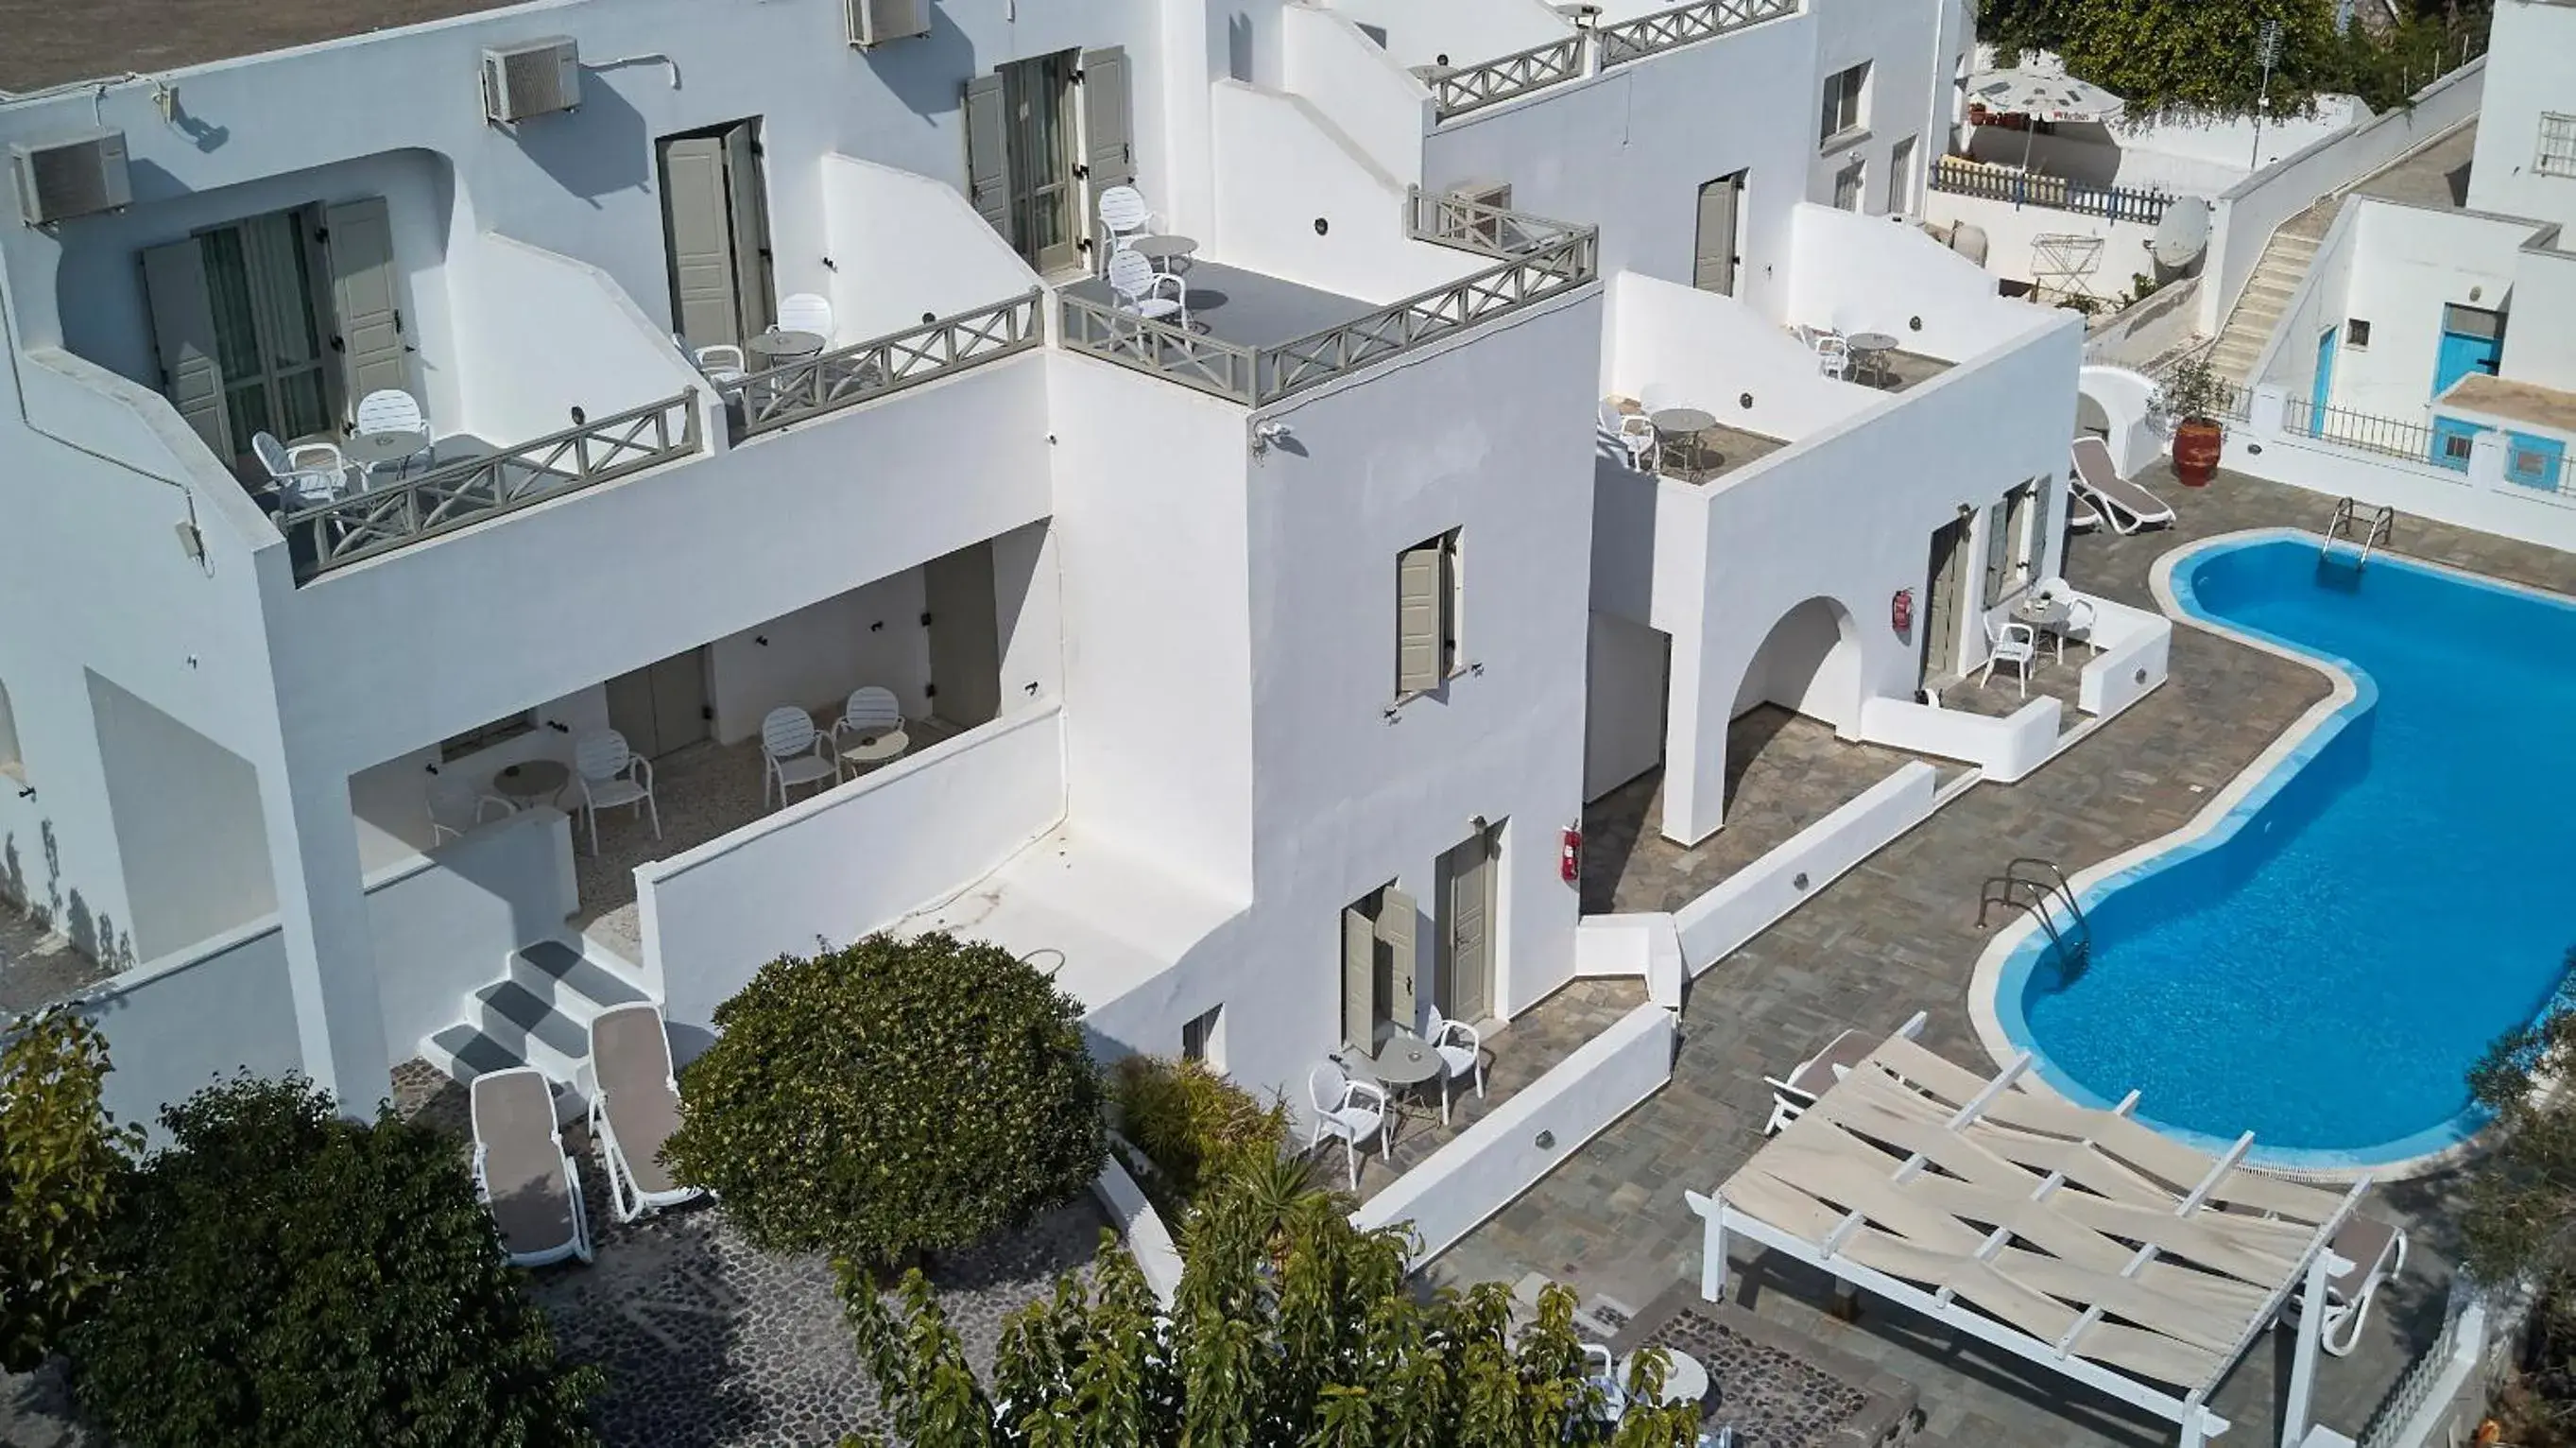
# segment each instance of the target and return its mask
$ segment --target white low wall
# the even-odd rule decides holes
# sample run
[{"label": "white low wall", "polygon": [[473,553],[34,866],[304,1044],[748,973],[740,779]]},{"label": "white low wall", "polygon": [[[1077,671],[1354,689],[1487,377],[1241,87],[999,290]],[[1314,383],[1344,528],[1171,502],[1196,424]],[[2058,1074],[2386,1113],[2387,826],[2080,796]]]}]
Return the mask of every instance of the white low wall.
[{"label": "white low wall", "polygon": [[1578,922],[1575,941],[1576,977],[1614,976],[1645,979],[1651,1001],[1677,1010],[1681,1004],[1681,988],[1686,975],[1683,951],[1674,915],[1662,912],[1632,912],[1581,917]]},{"label": "white low wall", "polygon": [[[944,317],[989,306],[1037,287],[1038,277],[953,184],[848,155],[830,152],[819,159],[821,193],[832,269],[829,283],[837,345],[846,345],[918,327],[925,312]],[[886,286],[888,278],[903,278],[901,286]]]},{"label": "white low wall", "polygon": [[391,1058],[399,1061],[416,1053],[418,1039],[461,1019],[467,993],[504,975],[512,951],[536,941],[563,937],[578,900],[569,819],[557,810],[542,807],[490,823],[436,849],[375,871],[365,879],[381,1010]]},{"label": "white low wall", "polygon": [[2154,464],[2167,449],[2167,436],[2153,415],[2149,404],[2159,389],[2151,378],[2123,366],[2085,365],[2079,375],[2079,389],[2085,405],[2079,404],[2078,426],[2083,426],[2091,412],[2098,410],[2100,423],[2107,428],[2106,442],[2116,471],[2125,479]]},{"label": "white low wall", "polygon": [[[1963,222],[1981,229],[1988,238],[1986,269],[1998,277],[2037,284],[2037,239],[2042,236],[2076,236],[2098,238],[2102,243],[2094,270],[2079,281],[2089,295],[2115,300],[2131,293],[2137,274],[2153,275],[2157,267],[2147,248],[2157,229],[2150,224],[1954,192],[1927,188],[1923,198],[1924,219],[1945,226]],[[2051,277],[2049,286],[2065,287],[2063,278]]]},{"label": "white low wall", "polygon": [[1676,1036],[1675,1014],[1661,1005],[1640,1005],[1446,1144],[1352,1213],[1352,1223],[1363,1231],[1408,1222],[1418,1240],[1416,1265],[1436,1257],[1571,1156],[1579,1148],[1670,1080]]},{"label": "white low wall", "polygon": [[906,913],[979,878],[1063,818],[1065,795],[1061,707],[1050,703],[987,725],[787,808],[708,844],[636,870],[640,932],[646,978],[673,1020],[701,1025],[765,963],[784,954],[813,952],[818,938],[841,944],[890,925]]},{"label": "white low wall", "polygon": [[1874,786],[1770,851],[1682,909],[1674,916],[1684,961],[1694,977],[1800,906],[1839,876],[1928,816],[1933,810],[1937,770],[1916,760],[1905,764]]},{"label": "white low wall", "polygon": [[1791,275],[1790,319],[1846,331],[1880,331],[1897,337],[1901,350],[1956,363],[1981,355],[2014,339],[2055,324],[2065,315],[2062,310],[1999,298],[1994,275],[1912,226],[1803,201],[1793,208],[1793,243],[1798,262]]},{"label": "white low wall", "polygon": [[595,420],[697,389],[710,449],[722,448],[725,431],[720,402],[668,334],[661,332],[603,269],[494,232],[482,232],[455,259],[459,295],[473,301],[459,312],[454,361],[466,416],[432,419],[440,431],[462,426],[504,448],[573,427],[571,408]]},{"label": "white low wall", "polygon": [[163,1139],[156,1121],[159,1109],[239,1070],[272,1077],[301,1069],[303,1061],[283,935],[274,915],[123,973],[80,997],[79,1007],[107,1036],[113,1070],[104,1083],[104,1106],[117,1121],[146,1125],[156,1143]]},{"label": "white low wall", "polygon": [[2278,388],[2258,389],[2252,404],[2253,421],[2227,428],[2222,465],[2227,469],[2310,490],[2320,495],[2314,526],[2322,530],[2333,500],[2347,495],[2366,507],[2391,506],[2401,515],[2397,527],[2401,544],[2407,515],[2576,552],[2576,500],[2507,481],[2500,438],[2490,433],[2476,438],[2466,472],[2344,446],[2282,429],[2283,399]]},{"label": "white low wall", "polygon": [[1094,1194],[1112,1219],[1122,1239],[1159,1302],[1166,1310],[1175,1303],[1183,1272],[1183,1263],[1169,1230],[1138,1185],[1113,1152],[1092,1185]]},{"label": "white low wall", "polygon": [[1866,741],[1978,765],[1992,782],[2013,783],[2052,757],[2060,734],[2061,705],[2056,699],[2044,696],[2030,700],[2012,715],[2004,719],[1887,697],[1869,698],[1862,706],[1860,735]]},{"label": "white low wall", "polygon": [[2086,662],[2079,677],[2078,707],[2082,712],[2107,720],[2167,680],[2173,623],[2164,616],[2084,594],[2095,610],[2092,639],[2102,650]]}]

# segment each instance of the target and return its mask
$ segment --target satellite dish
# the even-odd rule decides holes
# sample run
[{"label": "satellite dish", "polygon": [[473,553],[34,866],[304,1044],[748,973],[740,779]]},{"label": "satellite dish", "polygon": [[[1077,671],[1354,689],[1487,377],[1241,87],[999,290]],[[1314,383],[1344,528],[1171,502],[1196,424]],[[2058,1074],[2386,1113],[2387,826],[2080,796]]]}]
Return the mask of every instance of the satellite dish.
[{"label": "satellite dish", "polygon": [[2168,205],[2148,245],[2154,260],[2163,267],[2179,271],[2201,256],[2208,243],[2211,225],[2209,203],[2200,197],[2183,197]]}]

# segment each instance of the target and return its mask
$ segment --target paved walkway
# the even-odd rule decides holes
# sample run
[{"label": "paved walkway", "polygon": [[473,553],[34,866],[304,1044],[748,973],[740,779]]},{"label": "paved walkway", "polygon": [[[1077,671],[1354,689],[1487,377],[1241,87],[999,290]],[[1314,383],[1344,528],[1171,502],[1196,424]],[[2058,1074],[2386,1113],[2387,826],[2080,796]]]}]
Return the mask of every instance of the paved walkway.
[{"label": "paved walkway", "polygon": [[[1435,1264],[1443,1278],[1515,1280],[1538,1271],[1590,1296],[1643,1305],[1676,1278],[1696,1279],[1701,1225],[1680,1200],[1683,1188],[1712,1188],[1752,1154],[1770,1103],[1760,1077],[1787,1069],[1845,1025],[1888,1030],[1919,1008],[1931,1012],[1926,1044],[1966,1064],[1985,1060],[1967,1015],[1967,984],[1987,937],[1974,927],[1979,882],[2012,854],[2046,855],[2073,871],[2181,826],[2327,688],[2304,667],[2188,627],[2175,631],[2171,682],[2018,786],[1980,785],[1699,979],[1687,998],[1675,1080]],[[1815,1274],[1766,1270],[1745,1274],[1762,1317],[1793,1325],[1920,1386],[1933,1431],[1961,1444],[2101,1445],[2170,1442],[2170,1428],[2084,1394],[2069,1402],[2064,1384],[1890,1307],[1874,1306],[1856,1327],[1824,1318]],[[2376,1209],[2413,1222],[2418,1250],[2406,1278],[2387,1290],[2355,1356],[2327,1361],[2318,1402],[2325,1422],[2355,1432],[2401,1366],[2437,1329],[2447,1274],[2442,1206],[2454,1182],[2438,1176],[2380,1191]],[[2323,524],[2330,499],[2230,474],[2208,490],[2179,489],[2166,473],[2141,479],[2176,502],[2181,523],[2164,533],[2078,538],[2070,550],[2068,576],[2083,589],[2150,608],[2149,567],[2186,540],[2252,526]],[[2576,557],[2406,518],[2397,527],[2394,550],[2576,593]],[[2279,1436],[2273,1392],[2286,1364],[2265,1344],[2252,1353],[2217,1400],[2249,1442]]]}]

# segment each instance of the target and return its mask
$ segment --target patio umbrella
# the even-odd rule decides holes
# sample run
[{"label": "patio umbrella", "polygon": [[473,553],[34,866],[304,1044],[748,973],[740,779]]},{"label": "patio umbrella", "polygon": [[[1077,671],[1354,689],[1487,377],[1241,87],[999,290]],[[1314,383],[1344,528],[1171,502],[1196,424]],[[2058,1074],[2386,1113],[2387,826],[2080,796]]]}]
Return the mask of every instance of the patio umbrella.
[{"label": "patio umbrella", "polygon": [[[2106,123],[2123,113],[2126,102],[2103,88],[2056,71],[2022,68],[1983,71],[1970,77],[1966,88],[1971,102],[1994,114],[2021,114],[2033,121],[2057,123]],[[2025,129],[2024,170],[2028,167],[2032,130]]]}]

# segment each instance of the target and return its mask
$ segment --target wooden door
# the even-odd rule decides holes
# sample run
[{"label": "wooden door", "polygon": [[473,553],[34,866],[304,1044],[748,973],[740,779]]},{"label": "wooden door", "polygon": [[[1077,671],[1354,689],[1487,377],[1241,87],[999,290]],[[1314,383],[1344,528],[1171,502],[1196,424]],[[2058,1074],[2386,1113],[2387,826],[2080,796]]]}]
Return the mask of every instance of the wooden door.
[{"label": "wooden door", "polygon": [[1493,921],[1499,827],[1489,827],[1447,853],[1440,862],[1441,910],[1440,952],[1436,972],[1436,1004],[1447,1018],[1472,1024],[1493,1013]]},{"label": "wooden door", "polygon": [[1740,172],[1706,183],[1700,188],[1693,285],[1699,289],[1732,296],[1740,263],[1739,240],[1741,201],[1747,173]]},{"label": "wooden door", "polygon": [[678,654],[609,681],[606,687],[610,726],[624,736],[631,751],[648,759],[660,757],[707,738],[710,730],[703,649]]},{"label": "wooden door", "polygon": [[1964,583],[1969,525],[1963,518],[1941,527],[1932,536],[1925,594],[1919,620],[1923,655],[1922,678],[1925,683],[1956,672],[1960,620],[1959,599]]}]

